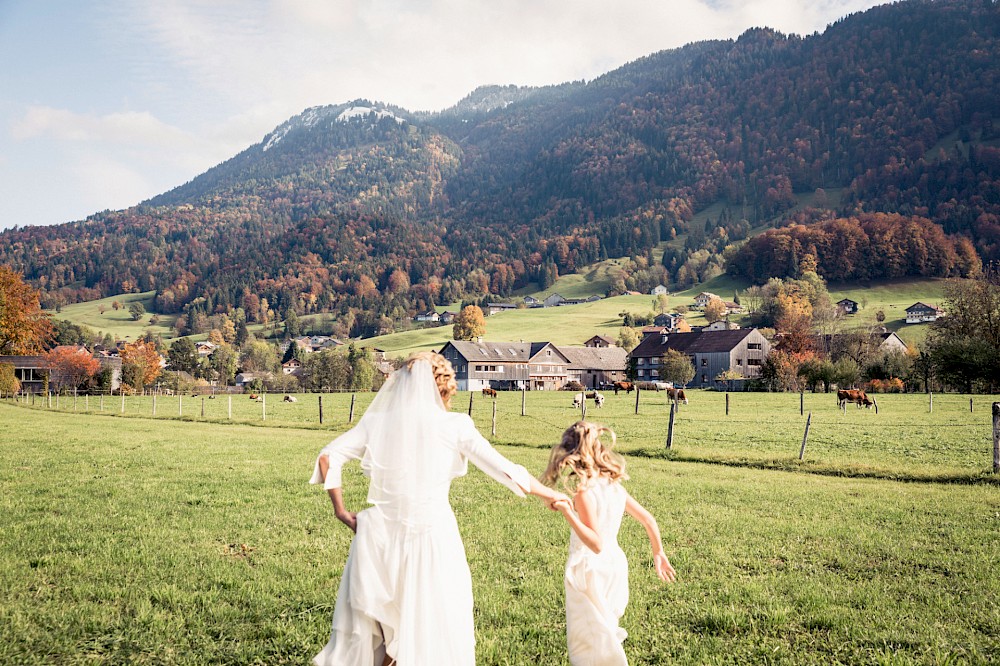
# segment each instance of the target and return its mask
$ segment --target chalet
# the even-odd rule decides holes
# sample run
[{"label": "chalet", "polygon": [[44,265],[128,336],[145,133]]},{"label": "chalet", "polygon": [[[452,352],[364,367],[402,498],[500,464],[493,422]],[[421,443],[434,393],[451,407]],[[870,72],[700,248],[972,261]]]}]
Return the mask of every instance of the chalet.
[{"label": "chalet", "polygon": [[895,333],[883,328],[872,331],[862,330],[848,333],[817,335],[814,339],[814,348],[823,355],[835,359],[846,356],[856,360],[871,353],[888,352],[905,353],[908,348],[906,343]]},{"label": "chalet", "polygon": [[715,386],[715,377],[728,370],[735,370],[748,380],[759,376],[760,369],[770,350],[770,344],[756,328],[738,330],[651,334],[645,336],[638,346],[628,356],[635,365],[637,381],[660,381],[659,367],[662,358],[668,350],[675,350],[685,354],[690,358],[695,369],[695,376],[689,385],[700,387]]},{"label": "chalet", "polygon": [[530,343],[518,342],[466,341],[454,340],[446,343],[439,352],[453,364],[459,390],[477,391],[486,388],[502,389],[557,390],[567,382],[569,360],[552,343],[542,342]]},{"label": "chalet", "polygon": [[708,332],[715,331],[734,330],[738,330],[742,327],[734,323],[723,320],[718,320],[700,328],[701,331]]},{"label": "chalet", "polygon": [[659,284],[650,291],[650,294],[655,296],[660,295],[666,295],[669,293],[667,287],[661,284]]},{"label": "chalet", "polygon": [[215,351],[216,347],[214,343],[207,341],[201,341],[195,343],[196,354],[197,353],[199,357],[206,357],[211,355]]},{"label": "chalet", "polygon": [[543,307],[552,307],[560,305],[565,299],[560,295],[558,293],[554,293],[545,298],[542,302]]},{"label": "chalet", "polygon": [[445,311],[440,314],[440,323],[445,324],[453,324],[454,320],[458,315],[458,313],[449,311]]},{"label": "chalet", "polygon": [[598,388],[605,385],[624,380],[628,355],[625,349],[616,346],[606,347],[580,347],[560,346],[559,350],[569,361],[567,368],[567,381],[575,381],[587,388]]},{"label": "chalet", "polygon": [[484,315],[489,316],[505,311],[517,309],[516,304],[510,303],[488,303]]},{"label": "chalet", "polygon": [[709,292],[702,292],[695,297],[694,302],[696,307],[703,308],[713,299],[718,299],[722,300],[719,296],[713,293]]},{"label": "chalet", "polygon": [[617,341],[612,337],[600,335],[594,335],[583,343],[584,347],[601,348],[613,347],[617,346]]},{"label": "chalet", "polygon": [[301,374],[302,364],[299,360],[294,357],[281,364],[282,368],[282,373],[285,375],[299,376]]},{"label": "chalet", "polygon": [[415,318],[417,322],[432,322],[436,323],[440,321],[440,316],[438,312],[434,310],[429,310],[429,311],[418,313]]},{"label": "chalet", "polygon": [[664,313],[656,316],[653,322],[656,327],[667,328],[669,332],[690,332],[691,328],[682,315],[678,313]]},{"label": "chalet", "polygon": [[725,304],[727,314],[740,314],[744,311],[741,305],[733,301],[724,301],[724,306]]},{"label": "chalet", "polygon": [[858,302],[848,298],[844,298],[837,302],[836,305],[843,314],[856,314],[859,308],[859,304]]},{"label": "chalet", "polygon": [[262,382],[268,382],[272,380],[273,376],[271,372],[263,371],[261,372],[244,372],[236,374],[234,380],[234,384],[238,387],[244,387],[258,380]]},{"label": "chalet", "polygon": [[937,306],[925,304],[926,303],[918,302],[906,308],[906,323],[918,323],[933,322],[945,314],[943,310]]},{"label": "chalet", "polygon": [[537,307],[542,305],[541,300],[531,296],[527,296],[523,299],[526,306],[531,307]]}]

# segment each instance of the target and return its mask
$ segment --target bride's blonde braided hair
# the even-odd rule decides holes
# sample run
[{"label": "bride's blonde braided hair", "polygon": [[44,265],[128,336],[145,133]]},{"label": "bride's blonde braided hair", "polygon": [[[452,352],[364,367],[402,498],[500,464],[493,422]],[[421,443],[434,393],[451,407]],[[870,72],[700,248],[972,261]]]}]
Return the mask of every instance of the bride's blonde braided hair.
[{"label": "bride's blonde braided hair", "polygon": [[455,372],[451,364],[444,356],[432,351],[419,351],[411,354],[404,363],[407,370],[412,369],[413,364],[422,360],[429,362],[440,395],[446,409],[450,409],[450,401],[457,391],[457,383],[455,379]]}]

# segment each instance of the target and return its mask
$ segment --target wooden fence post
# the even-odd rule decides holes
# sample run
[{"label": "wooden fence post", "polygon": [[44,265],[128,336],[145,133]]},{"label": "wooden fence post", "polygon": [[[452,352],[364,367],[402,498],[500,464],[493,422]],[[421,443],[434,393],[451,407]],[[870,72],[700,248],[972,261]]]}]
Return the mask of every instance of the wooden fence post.
[{"label": "wooden fence post", "polygon": [[57,392],[56,395],[56,408],[57,410],[60,409],[60,393]]},{"label": "wooden fence post", "polygon": [[[125,413],[125,395],[123,391],[121,393],[121,406],[120,413],[123,414]],[[58,397],[57,395],[57,399],[58,401]]]},{"label": "wooden fence post", "polygon": [[103,412],[104,404],[104,397],[102,393],[100,396],[100,411]]},{"label": "wooden fence post", "polygon": [[994,402],[992,405],[993,431],[993,474],[1000,473],[1000,402]]},{"label": "wooden fence post", "polygon": [[232,417],[232,397],[230,394],[228,397],[228,417],[231,421]]},{"label": "wooden fence post", "polygon": [[322,426],[323,422],[323,406],[322,395],[318,395],[318,400],[319,422]]},{"label": "wooden fence post", "polygon": [[494,397],[492,408],[492,421],[491,434],[494,438],[496,435],[496,425],[497,405],[497,401]]},{"label": "wooden fence post", "polygon": [[973,400],[970,396],[969,403],[970,413],[974,413]]},{"label": "wooden fence post", "polygon": [[155,393],[152,397],[152,415],[155,419],[156,413],[157,396]]},{"label": "wooden fence post", "polygon": [[262,421],[266,421],[266,393],[262,392],[261,394],[262,414]]},{"label": "wooden fence post", "polygon": [[352,393],[350,408],[349,417],[349,423],[353,423],[355,407],[356,394]]},{"label": "wooden fence post", "polygon": [[48,402],[48,408],[51,409],[52,407],[52,395],[50,390],[47,394]]},{"label": "wooden fence post", "polygon": [[[730,410],[730,396],[729,392],[726,392],[725,397],[725,412],[726,416],[729,416]],[[670,412],[673,413],[673,407]]]},{"label": "wooden fence post", "polygon": [[808,416],[799,456],[799,460],[803,460],[809,431],[811,422],[811,411]]},{"label": "wooden fence post", "polygon": [[[675,418],[675,414],[676,402],[671,402],[670,407],[668,426],[666,445],[667,450],[672,449]],[[727,405],[728,407],[728,400]]]},{"label": "wooden fence post", "polygon": [[183,400],[183,396],[179,393],[178,394],[178,415],[181,416],[183,415],[183,408],[182,404]]},{"label": "wooden fence post", "polygon": [[928,392],[929,400],[929,413],[933,413],[933,394],[932,392]]},{"label": "wooden fence post", "polygon": [[521,394],[522,392],[521,401],[521,416],[525,416],[526,412],[526,387],[522,386]]},{"label": "wooden fence post", "polygon": [[586,394],[584,391],[582,394],[584,397],[581,403],[581,420],[586,420],[586,413],[587,409],[586,402]]},{"label": "wooden fence post", "polygon": [[471,418],[472,415],[473,403],[474,392],[470,390],[470,396],[468,410],[468,414]]},{"label": "wooden fence post", "polygon": [[639,411],[640,397],[640,390],[637,385],[635,388],[636,392],[635,410],[635,414],[638,415]]},{"label": "wooden fence post", "polygon": [[[85,396],[85,411],[89,413],[89,394],[88,394],[86,395]],[[34,401],[32,398],[32,405]],[[33,393],[32,396],[34,395]]]},{"label": "wooden fence post", "polygon": [[201,417],[204,418],[205,414],[205,398],[206,397],[202,396],[201,401]]},{"label": "wooden fence post", "polygon": [[800,416],[805,414],[804,413],[804,391],[800,389]]}]

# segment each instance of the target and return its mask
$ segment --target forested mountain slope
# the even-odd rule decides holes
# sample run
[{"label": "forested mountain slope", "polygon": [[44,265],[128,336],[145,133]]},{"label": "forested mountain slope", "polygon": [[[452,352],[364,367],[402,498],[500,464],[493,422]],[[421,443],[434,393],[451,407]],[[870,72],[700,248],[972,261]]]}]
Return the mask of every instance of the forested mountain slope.
[{"label": "forested mountain slope", "polygon": [[[0,235],[0,262],[12,264],[46,292],[50,302],[90,299],[124,291],[156,290],[161,311],[209,314],[243,306],[252,321],[274,313],[332,310],[358,315],[355,333],[372,332],[373,319],[392,319],[441,302],[508,294],[530,282],[547,285],[557,276],[605,257],[632,256],[629,287],[690,280],[704,265],[722,266],[725,249],[792,208],[800,194],[839,190],[843,207],[835,212],[796,212],[796,224],[862,228],[871,213],[889,213],[890,227],[930,229],[921,237],[944,248],[919,274],[963,274],[980,260],[1000,259],[1000,6],[985,0],[913,1],[884,6],[844,18],[822,33],[799,38],[757,28],[733,40],[704,42],[651,55],[594,80],[541,88],[486,87],[439,114],[418,114],[365,100],[305,110],[241,153],[190,182],[129,210],[103,213],[66,225],[8,230]],[[778,265],[797,270],[790,257],[831,255],[829,248],[808,246],[809,234],[791,233],[770,240],[791,245],[776,259],[729,264],[734,273]],[[724,213],[707,224],[690,224],[695,212],[722,201]],[[655,265],[652,248],[678,236]],[[819,261],[819,273],[835,270]]]}]

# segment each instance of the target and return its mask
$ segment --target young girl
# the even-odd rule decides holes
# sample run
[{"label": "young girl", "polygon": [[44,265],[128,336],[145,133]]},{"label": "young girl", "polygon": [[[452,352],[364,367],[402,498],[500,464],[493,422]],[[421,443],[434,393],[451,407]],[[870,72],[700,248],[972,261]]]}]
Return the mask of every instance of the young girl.
[{"label": "young girl", "polygon": [[[673,582],[676,574],[663,551],[658,526],[653,516],[628,494],[619,482],[625,479],[624,460],[609,448],[614,445],[615,435],[610,429],[580,420],[565,431],[559,444],[554,447],[549,464],[542,478],[544,483],[553,487],[560,479],[573,496],[572,502],[565,500],[553,502],[553,506],[564,514],[572,529],[565,579],[568,653],[572,666],[628,666],[622,644],[627,634],[618,624],[628,602],[628,563],[616,539],[623,515],[627,513],[644,525],[651,544],[656,572],[662,581]],[[612,442],[606,446],[600,439],[605,433]]]}]

